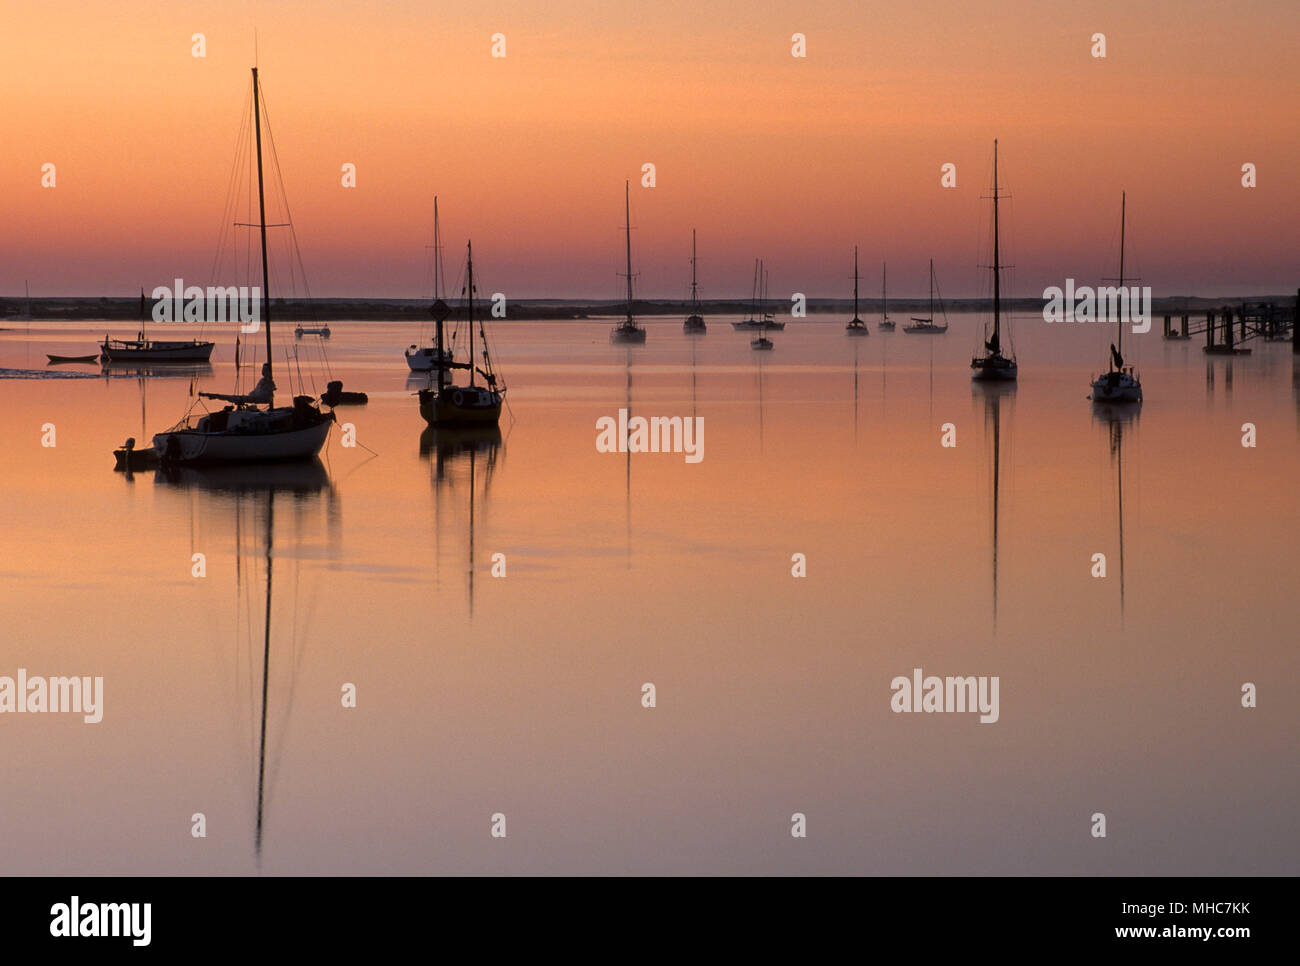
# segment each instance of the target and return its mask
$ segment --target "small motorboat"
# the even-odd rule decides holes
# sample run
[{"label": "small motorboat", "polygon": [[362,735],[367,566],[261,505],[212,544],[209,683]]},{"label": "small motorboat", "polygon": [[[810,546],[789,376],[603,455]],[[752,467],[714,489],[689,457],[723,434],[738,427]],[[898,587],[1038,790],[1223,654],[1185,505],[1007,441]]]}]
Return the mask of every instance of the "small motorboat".
[{"label": "small motorboat", "polygon": [[139,471],[158,468],[159,460],[157,451],[153,448],[136,449],[136,440],[132,437],[126,440],[123,446],[114,451],[115,463],[115,470],[128,472]]},{"label": "small motorboat", "polygon": [[304,327],[300,325],[295,328],[295,336],[300,339],[305,335],[317,335],[326,338],[330,338],[331,332],[328,326],[314,327]]},{"label": "small motorboat", "polygon": [[343,391],[341,380],[335,380],[327,383],[327,390],[320,397],[322,403],[332,408],[342,405],[364,405],[368,403],[368,396],[365,392]]},{"label": "small motorboat", "polygon": [[81,356],[66,356],[51,354],[46,354],[50,364],[96,364],[99,360],[98,354],[93,354]]}]

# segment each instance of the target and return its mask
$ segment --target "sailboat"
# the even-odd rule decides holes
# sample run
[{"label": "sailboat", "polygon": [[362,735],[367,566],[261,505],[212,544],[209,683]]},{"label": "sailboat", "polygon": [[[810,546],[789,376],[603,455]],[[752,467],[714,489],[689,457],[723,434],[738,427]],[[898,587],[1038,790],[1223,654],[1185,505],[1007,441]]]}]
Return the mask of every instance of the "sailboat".
[{"label": "sailboat", "polygon": [[[436,385],[418,391],[419,411],[430,426],[495,425],[499,422],[505,387],[498,387],[498,379],[492,367],[482,320],[478,320],[483,368],[476,365],[474,346],[474,306],[475,290],[472,257],[472,242],[467,242],[466,304],[468,324],[469,358],[468,362],[455,362],[450,348],[445,347],[443,319],[436,316],[436,351],[446,359],[435,367]],[[468,385],[458,386],[451,384],[448,373],[455,368],[469,370]],[[478,385],[475,380],[476,373],[484,377],[485,385]]]},{"label": "sailboat", "polygon": [[767,309],[768,273],[760,260],[760,283],[759,292],[762,311],[761,315],[756,313],[760,328],[760,334],[758,338],[751,340],[751,348],[757,350],[770,350],[774,349],[774,343],[764,334],[764,330],[771,329],[784,328],[784,323],[775,323],[772,314]]},{"label": "sailboat", "polygon": [[258,204],[263,286],[262,326],[265,332],[266,358],[262,366],[262,376],[253,391],[247,394],[198,393],[199,397],[229,402],[222,410],[197,416],[189,412],[176,426],[153,437],[153,448],[163,462],[171,464],[214,464],[292,460],[316,457],[325,442],[335,415],[322,411],[309,395],[294,395],[291,406],[274,406],[273,351],[262,146],[261,101],[257,67],[252,68],[253,125],[256,148]]},{"label": "sailboat", "polygon": [[691,294],[692,313],[683,322],[683,332],[702,334],[707,331],[707,326],[703,317],[699,312],[699,305],[696,272],[696,234],[693,228],[692,233],[692,256],[691,261],[692,271]]},{"label": "sailboat", "polygon": [[215,344],[211,341],[195,340],[151,340],[146,337],[146,322],[148,314],[143,288],[140,297],[140,329],[135,340],[112,339],[106,334],[100,349],[100,360],[105,363],[156,362],[200,363],[209,361]]},{"label": "sailboat", "polygon": [[846,331],[849,335],[864,336],[870,334],[865,322],[860,319],[858,313],[859,289],[858,254],[858,249],[855,245],[854,254],[854,271],[853,280],[854,284],[853,305],[853,317],[846,325]]},{"label": "sailboat", "polygon": [[980,381],[1008,381],[1017,379],[1018,368],[1014,353],[1008,356],[1002,352],[1001,330],[999,226],[998,214],[999,189],[997,175],[997,142],[995,138],[994,145],[993,176],[993,264],[992,268],[993,290],[993,323],[991,336],[985,328],[984,354],[971,359],[972,379]]},{"label": "sailboat", "polygon": [[761,320],[757,317],[760,270],[760,259],[755,259],[754,268],[754,274],[751,289],[751,299],[748,311],[745,318],[732,323],[734,329],[739,330],[758,329],[762,327]]},{"label": "sailboat", "polygon": [[[1127,319],[1120,319],[1118,327],[1118,346],[1111,343],[1107,373],[1093,379],[1091,399],[1094,403],[1134,403],[1143,400],[1140,380],[1134,368],[1126,365],[1122,354],[1124,329],[1127,323]],[[1126,193],[1122,191],[1120,253],[1120,263],[1118,284],[1119,290],[1124,291],[1124,253],[1126,210]]]},{"label": "sailboat", "polygon": [[13,316],[9,317],[11,321],[33,321],[30,293],[27,280],[24,283],[25,289],[25,305],[23,311]]},{"label": "sailboat", "polygon": [[775,321],[773,313],[766,311],[767,272],[763,260],[757,259],[755,265],[755,276],[751,299],[751,312],[745,319],[731,323],[735,330],[784,330],[785,321]]},{"label": "sailboat", "polygon": [[[437,196],[434,200],[434,242],[433,246],[434,290],[434,300],[430,311],[439,326],[450,316],[450,309],[441,297],[440,284],[442,275],[441,258],[441,246]],[[405,351],[405,357],[411,372],[431,372],[439,365],[451,360],[451,354],[436,344],[421,347],[413,343]]]},{"label": "sailboat", "polygon": [[631,269],[630,250],[630,217],[629,182],[625,182],[625,219],[627,271],[626,270],[627,292],[626,318],[610,332],[611,343],[645,343],[647,334],[646,329],[636,324],[632,312],[633,299],[632,288],[633,273]]},{"label": "sailboat", "polygon": [[[912,317],[912,324],[904,326],[904,332],[911,334],[945,334],[948,329],[948,323],[944,312],[944,321],[941,325],[934,322],[934,299],[936,282],[932,258],[929,263],[930,294],[929,307],[929,313],[927,318]],[[940,311],[943,312],[942,298],[940,300]]]},{"label": "sailboat", "polygon": [[887,264],[882,261],[882,299],[881,318],[878,324],[878,330],[885,331],[893,331],[895,328],[895,322],[890,319],[887,314]]}]

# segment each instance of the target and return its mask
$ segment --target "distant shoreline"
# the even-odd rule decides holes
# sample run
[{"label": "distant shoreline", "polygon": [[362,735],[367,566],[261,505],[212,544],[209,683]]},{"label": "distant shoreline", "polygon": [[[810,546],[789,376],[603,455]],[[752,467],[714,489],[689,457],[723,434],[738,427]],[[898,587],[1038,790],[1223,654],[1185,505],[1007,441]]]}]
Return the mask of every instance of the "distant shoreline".
[{"label": "distant shoreline", "polygon": [[[430,319],[428,299],[323,298],[273,301],[272,318],[288,322],[340,320],[421,322]],[[139,321],[139,296],[133,297],[76,297],[31,299],[31,314],[34,321]],[[505,320],[534,321],[582,320],[623,316],[624,302],[606,300],[522,299],[507,302]],[[1174,296],[1153,299],[1152,316],[1194,314],[1247,303],[1271,302],[1280,306],[1296,305],[1295,293],[1212,298],[1208,297]],[[686,300],[636,300],[632,312],[639,317],[690,315],[691,303]],[[747,315],[753,306],[749,299],[701,300],[698,311],[705,316]],[[852,299],[812,297],[806,302],[809,314],[844,313],[852,311]],[[944,308],[951,312],[991,312],[991,299],[966,298],[944,300]],[[890,313],[899,317],[929,309],[929,299],[888,299]],[[27,310],[26,299],[0,297],[0,324],[25,321],[14,317]],[[1042,298],[1019,298],[1002,302],[1007,311],[1021,313],[1042,311]],[[880,315],[881,299],[859,299],[859,315],[871,317]],[[784,314],[790,306],[783,300],[768,300],[769,308]],[[486,316],[492,303],[480,300],[477,310]],[[464,317],[462,308],[454,306],[452,318]]]}]

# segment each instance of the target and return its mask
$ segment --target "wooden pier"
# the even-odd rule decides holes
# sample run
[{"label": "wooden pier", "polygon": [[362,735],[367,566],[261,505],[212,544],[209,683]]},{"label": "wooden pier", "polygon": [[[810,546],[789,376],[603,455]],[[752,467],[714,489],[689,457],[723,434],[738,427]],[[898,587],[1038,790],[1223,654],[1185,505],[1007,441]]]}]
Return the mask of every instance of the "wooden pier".
[{"label": "wooden pier", "polygon": [[[1294,353],[1300,355],[1300,327],[1296,323],[1297,310],[1296,305],[1280,305],[1270,302],[1245,302],[1237,307],[1227,306],[1206,312],[1204,321],[1191,322],[1190,313],[1184,312],[1178,318],[1169,312],[1163,315],[1163,335],[1166,340],[1177,341],[1189,340],[1195,335],[1204,335],[1206,340],[1203,352],[1214,355],[1247,355],[1253,350],[1242,344],[1257,339],[1273,342],[1291,340]],[[1300,305],[1300,292],[1297,292],[1297,304]]]}]

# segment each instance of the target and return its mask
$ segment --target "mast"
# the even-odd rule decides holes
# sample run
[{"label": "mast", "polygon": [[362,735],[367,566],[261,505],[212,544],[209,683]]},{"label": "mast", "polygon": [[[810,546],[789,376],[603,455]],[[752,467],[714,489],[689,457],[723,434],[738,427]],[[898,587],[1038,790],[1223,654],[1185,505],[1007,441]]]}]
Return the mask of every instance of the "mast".
[{"label": "mast", "polygon": [[930,285],[929,304],[929,317],[932,324],[934,320],[933,309],[934,282],[933,263],[932,257],[929,261],[929,281]]},{"label": "mast", "polygon": [[[1122,191],[1121,224],[1121,236],[1120,259],[1119,278],[1118,283],[1119,287],[1123,292],[1124,284],[1124,257],[1126,214],[1126,192]],[[1125,319],[1120,321],[1118,339],[1118,350],[1122,365],[1122,340]]]},{"label": "mast", "polygon": [[[474,298],[474,287],[472,261],[472,241],[467,241],[467,273],[468,301],[467,318],[469,333],[469,365],[470,387],[474,386],[475,367],[473,314]],[[631,318],[629,300],[629,319]],[[629,295],[630,293],[630,278],[629,280]]]},{"label": "mast", "polygon": [[858,284],[859,280],[858,267],[858,247],[855,245],[854,254],[854,306],[853,317],[855,321],[858,317]]},{"label": "mast", "polygon": [[[272,378],[273,368],[272,347],[270,325],[271,320],[264,189],[262,146],[260,127],[260,97],[257,67],[252,67],[253,87],[253,99],[257,161],[259,213],[259,221],[263,283],[263,323],[265,330],[266,354],[267,377]],[[273,400],[267,404],[269,409],[273,405]]]},{"label": "mast", "polygon": [[446,387],[447,375],[444,352],[444,319],[445,315],[439,297],[440,232],[437,201],[435,195],[434,214],[434,246],[435,300],[433,308],[436,325],[435,335],[436,347],[437,388],[440,391]]},{"label": "mast", "polygon": [[993,345],[994,351],[1000,351],[1000,278],[999,245],[998,187],[997,166],[997,141],[995,138],[994,147],[993,176],[993,213],[994,231],[993,262],[994,324]]},{"label": "mast", "polygon": [[692,256],[691,260],[692,268],[692,281],[691,286],[693,311],[698,311],[698,305],[697,283],[696,270],[696,231],[693,227],[692,232]]},{"label": "mast", "polygon": [[633,298],[630,253],[630,181],[625,180],[625,226],[626,238],[627,320],[629,325],[633,325],[632,302]]},{"label": "mast", "polygon": [[263,825],[264,788],[269,666],[269,652],[272,606],[272,576],[273,554],[272,549],[273,529],[274,487],[268,489],[266,571],[267,589],[264,625],[264,656],[261,701],[261,716],[259,753],[256,833],[255,850],[260,859]]},{"label": "mast", "polygon": [[887,303],[886,299],[887,283],[887,263],[882,262],[882,299],[881,322],[887,321]]}]

